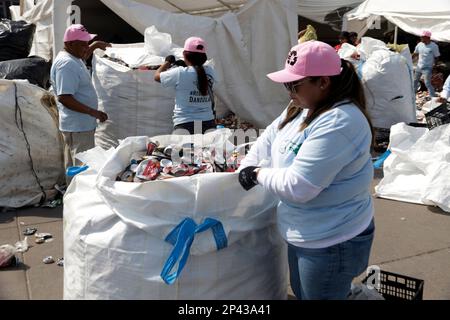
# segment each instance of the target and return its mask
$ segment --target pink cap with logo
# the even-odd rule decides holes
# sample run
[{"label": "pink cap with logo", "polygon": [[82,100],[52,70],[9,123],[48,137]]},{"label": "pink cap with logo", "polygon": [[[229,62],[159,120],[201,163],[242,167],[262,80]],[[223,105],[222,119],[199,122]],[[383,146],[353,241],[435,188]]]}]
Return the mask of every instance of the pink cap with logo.
[{"label": "pink cap with logo", "polygon": [[431,37],[432,35],[432,33],[430,31],[426,30],[422,32],[421,36],[426,37]]},{"label": "pink cap with logo", "polygon": [[340,74],[341,70],[341,60],[334,48],[324,42],[316,41],[308,41],[294,46],[290,51],[286,61],[284,69],[267,75],[273,82],[286,83],[293,82],[311,76],[332,76]]},{"label": "pink cap with logo", "polygon": [[202,38],[196,37],[191,37],[185,40],[184,49],[186,51],[193,52],[206,53],[206,43]]},{"label": "pink cap with logo", "polygon": [[94,34],[90,34],[84,26],[80,24],[73,24],[66,29],[64,36],[64,42],[77,41],[86,41],[86,42],[90,41],[98,35]]}]

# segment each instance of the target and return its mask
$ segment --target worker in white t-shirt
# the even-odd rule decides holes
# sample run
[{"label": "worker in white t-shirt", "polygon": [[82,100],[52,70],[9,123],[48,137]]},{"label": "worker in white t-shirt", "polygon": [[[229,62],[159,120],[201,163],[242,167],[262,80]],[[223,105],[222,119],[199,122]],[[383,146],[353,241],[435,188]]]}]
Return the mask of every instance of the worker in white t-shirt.
[{"label": "worker in white t-shirt", "polygon": [[[371,159],[372,126],[367,114],[363,87],[351,63],[341,59],[332,47],[320,41],[310,41],[292,47],[283,70],[267,75],[272,80],[285,85],[292,100],[287,109],[264,131],[242,162],[238,180],[246,191],[258,184],[281,199],[277,208],[278,226],[282,236],[287,241],[291,286],[298,299],[346,299],[350,292],[352,280],[363,272],[367,267],[374,234],[374,209],[370,190],[373,177],[373,167]],[[269,167],[259,168],[260,163],[270,163]]]},{"label": "worker in white t-shirt", "polygon": [[432,32],[428,31],[424,31],[422,34],[420,43],[418,43],[413,54],[414,59],[417,55],[419,58],[415,72],[414,85],[415,90],[417,91],[419,87],[419,82],[422,75],[424,76],[424,81],[428,91],[430,98],[435,96],[435,90],[431,82],[433,67],[437,60],[440,55],[439,48],[437,44],[431,41]]},{"label": "worker in white t-shirt", "polygon": [[[185,130],[191,134],[198,133],[203,133],[216,128],[215,119],[213,86],[216,81],[214,69],[210,66],[204,65],[207,60],[206,50],[207,48],[206,43],[202,38],[196,37],[190,37],[185,41],[183,54],[186,67],[178,66],[180,67],[171,68],[175,61],[173,56],[167,57],[165,62],[155,73],[154,79],[164,87],[170,87],[174,88],[176,93],[173,119],[174,125],[174,130]],[[196,132],[197,128],[196,124],[198,124],[198,132]]]}]

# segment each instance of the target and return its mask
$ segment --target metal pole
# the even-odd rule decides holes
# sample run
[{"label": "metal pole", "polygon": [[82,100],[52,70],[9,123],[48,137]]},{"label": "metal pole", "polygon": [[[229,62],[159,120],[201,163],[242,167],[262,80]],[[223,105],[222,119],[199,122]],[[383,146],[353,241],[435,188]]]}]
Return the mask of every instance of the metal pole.
[{"label": "metal pole", "polygon": [[396,24],[394,34],[394,45],[397,45],[398,31],[398,27]]}]

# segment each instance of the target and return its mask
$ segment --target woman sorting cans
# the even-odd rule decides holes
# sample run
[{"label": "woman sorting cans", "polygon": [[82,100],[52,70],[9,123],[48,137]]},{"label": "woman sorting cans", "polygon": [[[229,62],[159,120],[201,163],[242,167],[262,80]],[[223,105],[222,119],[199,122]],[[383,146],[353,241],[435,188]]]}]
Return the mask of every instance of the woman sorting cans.
[{"label": "woman sorting cans", "polygon": [[185,41],[183,54],[186,67],[181,66],[171,68],[175,62],[174,56],[168,56],[165,61],[156,72],[154,77],[155,81],[160,82],[163,87],[173,87],[176,91],[175,104],[173,118],[174,126],[174,130],[181,129],[187,130],[190,134],[199,133],[205,133],[206,130],[215,129],[215,118],[213,110],[213,85],[215,80],[215,76],[213,68],[209,66],[203,66],[207,60],[206,50],[207,48],[205,41],[198,37],[190,37]]},{"label": "woman sorting cans", "polygon": [[[366,102],[362,85],[351,63],[341,60],[335,50],[327,44],[317,41],[310,41],[293,47],[289,53],[283,70],[268,74],[272,81],[284,84],[292,100],[286,110],[264,131],[241,164],[239,181],[246,191],[259,184],[280,199],[277,209],[277,219],[279,230],[288,244],[288,256],[292,289],[298,299],[346,299],[350,293],[352,280],[367,268],[374,234],[374,209],[370,191],[373,174],[370,150],[372,143],[372,126],[366,110]],[[271,166],[262,168],[258,167],[262,160]]]}]

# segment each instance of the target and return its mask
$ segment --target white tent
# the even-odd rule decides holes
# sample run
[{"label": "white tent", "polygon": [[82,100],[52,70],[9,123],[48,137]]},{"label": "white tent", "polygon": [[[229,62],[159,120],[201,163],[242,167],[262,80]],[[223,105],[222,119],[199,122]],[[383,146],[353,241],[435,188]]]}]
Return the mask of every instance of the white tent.
[{"label": "white tent", "polygon": [[431,0],[427,1],[415,0],[367,0],[359,6],[345,15],[343,29],[357,32],[362,36],[376,20],[383,17],[397,26],[406,32],[419,36],[423,30],[431,30],[433,40],[450,42],[450,0]]}]

